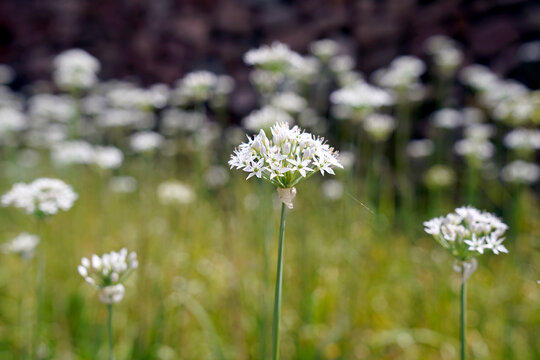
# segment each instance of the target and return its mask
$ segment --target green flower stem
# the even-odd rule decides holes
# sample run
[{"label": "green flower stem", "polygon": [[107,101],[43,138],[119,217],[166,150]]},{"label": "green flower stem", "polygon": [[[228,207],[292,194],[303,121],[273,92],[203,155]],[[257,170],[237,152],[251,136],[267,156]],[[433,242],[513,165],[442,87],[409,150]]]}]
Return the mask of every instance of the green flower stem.
[{"label": "green flower stem", "polygon": [[277,360],[279,357],[279,325],[281,306],[282,281],[283,277],[283,256],[284,236],[285,224],[286,206],[283,202],[281,210],[281,216],[279,236],[279,242],[277,266],[276,284],[275,288],[274,309],[273,321],[272,346],[272,359]]},{"label": "green flower stem", "polygon": [[114,345],[113,334],[112,323],[113,309],[113,305],[108,303],[107,307],[108,311],[108,331],[109,351],[109,360],[114,360]]},{"label": "green flower stem", "polygon": [[43,315],[42,311],[44,294],[45,270],[46,269],[44,248],[45,244],[45,236],[43,219],[37,219],[37,227],[40,238],[40,244],[36,256],[36,277],[35,300],[36,312],[34,332],[34,340],[33,349],[34,357],[37,358],[41,340],[42,320]]},{"label": "green flower stem", "polygon": [[461,302],[460,300],[461,308],[460,330],[461,350],[461,360],[466,360],[466,335],[465,337],[466,329],[466,284],[465,269],[465,265],[466,264],[462,263],[461,274],[462,272],[461,296]]}]

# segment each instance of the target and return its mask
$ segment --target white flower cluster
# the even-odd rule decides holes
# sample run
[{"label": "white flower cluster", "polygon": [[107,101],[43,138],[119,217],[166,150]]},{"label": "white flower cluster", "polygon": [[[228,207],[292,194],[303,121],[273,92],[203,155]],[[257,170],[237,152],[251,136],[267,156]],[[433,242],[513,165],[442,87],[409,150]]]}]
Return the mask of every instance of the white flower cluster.
[{"label": "white flower cluster", "polygon": [[269,129],[273,125],[279,122],[285,122],[291,125],[294,123],[294,119],[286,112],[276,107],[267,105],[261,109],[252,112],[242,120],[243,127],[253,132],[257,131],[261,129]]},{"label": "white flower cluster", "polygon": [[93,255],[90,259],[83,257],[81,263],[78,267],[79,274],[84,278],[86,282],[98,288],[99,292],[99,298],[103,303],[110,304],[120,302],[123,298],[125,290],[123,283],[132,273],[138,266],[137,256],[135,252],[128,253],[127,249],[123,248],[118,252],[113,251],[102,255],[103,256]]},{"label": "white flower cluster", "polygon": [[506,134],[503,140],[504,145],[508,148],[514,150],[518,152],[528,153],[533,151],[540,150],[540,129],[534,129],[518,128],[513,130]]},{"label": "white flower cluster", "polygon": [[282,122],[271,127],[272,140],[268,139],[264,130],[260,131],[258,135],[252,136],[247,143],[243,143],[234,151],[229,162],[231,168],[235,167],[249,173],[248,179],[254,176],[265,179],[280,188],[292,188],[300,182],[317,172],[334,174],[333,167],[343,168],[337,158],[338,154],[321,138],[317,138],[311,134],[303,131],[296,126],[290,129],[289,124]]},{"label": "white flower cluster", "polygon": [[3,207],[12,206],[22,209],[28,214],[34,214],[38,216],[43,216],[54,215],[60,210],[68,211],[72,206],[79,196],[73,190],[71,186],[58,179],[43,178],[39,178],[28,184],[24,183],[16,183],[11,190],[2,196],[1,203]]},{"label": "white flower cluster", "polygon": [[39,236],[23,232],[15,237],[9,243],[3,244],[1,248],[4,253],[9,254],[14,254],[19,255],[22,259],[27,260],[31,259],[33,257],[35,248],[36,248],[40,241]]},{"label": "white flower cluster", "polygon": [[434,35],[426,40],[426,49],[429,54],[432,55],[434,63],[442,73],[449,74],[454,73],[461,63],[463,59],[463,54],[455,41],[448,37],[443,35]]},{"label": "white flower cluster", "polygon": [[150,131],[142,131],[134,134],[130,137],[130,145],[133,151],[140,153],[146,153],[151,152],[159,148],[163,145],[164,141],[164,137],[158,133]]},{"label": "white flower cluster", "polygon": [[376,113],[372,113],[365,118],[363,125],[364,129],[368,134],[375,142],[379,142],[386,141],[397,126],[397,122],[392,116],[384,114]]},{"label": "white flower cluster", "polygon": [[329,39],[322,39],[315,41],[311,42],[309,46],[311,53],[321,60],[321,61],[326,62],[333,57],[337,55],[340,49],[339,45],[336,41]]},{"label": "white flower cluster", "polygon": [[332,93],[330,99],[332,103],[347,106],[357,110],[361,110],[365,109],[369,110],[391,105],[395,102],[391,94],[384,90],[371,85],[364,81],[357,81],[354,85],[342,88]]},{"label": "white flower cluster", "polygon": [[138,87],[130,83],[119,83],[118,85],[111,88],[107,93],[107,98],[111,105],[116,108],[131,109],[147,110],[155,108],[158,109],[163,108],[168,102],[170,94],[169,86],[165,84],[156,84],[146,89]]},{"label": "white flower cluster", "polygon": [[198,103],[211,100],[214,95],[225,95],[231,92],[234,86],[234,80],[230,77],[226,75],[217,75],[208,71],[197,71],[186,74],[186,76],[178,81],[174,93],[175,101],[181,105],[189,103]]},{"label": "white flower cluster", "polygon": [[466,158],[471,164],[475,165],[479,165],[483,161],[490,159],[495,153],[495,146],[490,142],[486,139],[466,138],[457,141],[454,145],[454,150],[457,154]]},{"label": "white flower cluster", "polygon": [[29,107],[29,114],[32,120],[37,123],[59,122],[63,123],[67,123],[76,116],[76,107],[74,101],[70,98],[66,96],[60,96],[48,94],[38,94],[30,98],[28,103]]},{"label": "white flower cluster", "polygon": [[515,160],[504,167],[501,171],[501,177],[505,182],[519,184],[532,184],[536,182],[540,179],[540,168],[537,164],[520,160]]},{"label": "white flower cluster", "polygon": [[255,66],[268,71],[285,71],[292,67],[300,68],[303,62],[302,57],[297,53],[293,51],[286,45],[280,42],[275,42],[270,45],[264,45],[256,49],[249,50],[244,56],[244,62],[249,65]]},{"label": "white flower cluster", "polygon": [[293,114],[299,113],[307,107],[307,101],[303,97],[293,92],[279,92],[272,97],[271,102],[272,106],[287,112]]},{"label": "white flower cluster", "polygon": [[115,147],[109,146],[93,146],[85,141],[80,140],[76,141],[68,141],[59,143],[53,146],[51,153],[52,162],[60,166],[64,166],[74,164],[92,164],[102,169],[115,169],[120,167],[123,161],[123,155],[122,151]]},{"label": "white flower cluster", "polygon": [[485,250],[491,250],[494,254],[505,253],[509,252],[503,244],[504,237],[502,237],[509,227],[493,214],[469,206],[458,208],[453,212],[441,217],[434,218],[428,221],[424,222],[425,232],[431,235],[458,260],[467,261],[484,253]]},{"label": "white flower cluster", "polygon": [[416,57],[412,56],[399,56],[393,60],[387,68],[377,70],[374,74],[374,81],[380,86],[397,90],[404,90],[412,87],[416,87],[420,80],[420,76],[425,72],[426,67],[423,61]]},{"label": "white flower cluster", "polygon": [[27,122],[24,114],[20,111],[14,108],[8,107],[0,107],[0,139],[3,135],[7,134],[20,131],[26,128]]},{"label": "white flower cluster", "polygon": [[88,89],[98,82],[96,74],[100,69],[100,63],[96,58],[85,51],[81,49],[71,49],[59,54],[54,60],[54,80],[59,87],[66,90],[79,89]]},{"label": "white flower cluster", "polygon": [[464,120],[461,112],[455,109],[449,108],[443,108],[438,110],[431,115],[431,121],[434,127],[438,128],[449,129],[453,129],[457,128],[463,124]]},{"label": "white flower cluster", "polygon": [[160,202],[165,205],[181,205],[191,203],[195,198],[195,194],[191,187],[179,181],[172,180],[161,183],[158,187],[157,191]]}]

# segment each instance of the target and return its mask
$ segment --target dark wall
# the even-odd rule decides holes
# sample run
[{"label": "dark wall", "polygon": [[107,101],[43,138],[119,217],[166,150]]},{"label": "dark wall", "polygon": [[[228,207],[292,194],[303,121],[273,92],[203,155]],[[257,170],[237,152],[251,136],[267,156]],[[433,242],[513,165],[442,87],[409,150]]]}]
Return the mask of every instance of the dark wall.
[{"label": "dark wall", "polygon": [[[520,71],[515,70],[518,60],[517,51],[521,43],[540,38],[540,5],[539,1],[509,0],[420,1],[408,0],[296,0],[285,1],[267,0],[1,0],[0,5],[0,62],[12,65],[20,76],[19,83],[50,78],[50,62],[56,53],[72,47],[81,47],[98,57],[103,64],[101,78],[122,77],[135,75],[145,83],[160,82],[172,82],[191,69],[205,68],[234,75],[240,86],[247,84],[247,69],[242,63],[242,55],[249,48],[278,39],[285,42],[297,51],[305,51],[309,42],[320,37],[331,37],[341,41],[357,59],[359,70],[370,71],[387,63],[396,55],[405,53],[422,54],[422,41],[434,33],[444,33],[454,37],[465,45],[467,61],[477,61],[491,65],[498,73],[507,74],[513,71],[520,77]],[[538,79],[532,79],[530,86],[538,86]]]}]

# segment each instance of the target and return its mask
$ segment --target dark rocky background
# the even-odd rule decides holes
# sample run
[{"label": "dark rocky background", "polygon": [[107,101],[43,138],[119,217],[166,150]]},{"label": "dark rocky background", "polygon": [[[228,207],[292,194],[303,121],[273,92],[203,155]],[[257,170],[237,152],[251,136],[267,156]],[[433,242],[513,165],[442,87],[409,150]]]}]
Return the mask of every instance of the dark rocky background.
[{"label": "dark rocky background", "polygon": [[15,87],[39,79],[50,79],[51,59],[60,51],[74,47],[81,47],[98,57],[103,65],[100,77],[104,79],[136,76],[145,84],[156,82],[172,83],[188,71],[203,68],[232,75],[237,81],[237,92],[248,87],[248,68],[242,64],[242,55],[250,48],[279,39],[299,52],[305,52],[310,41],[327,36],[340,41],[348,52],[357,58],[359,71],[369,72],[387,63],[398,54],[423,55],[422,42],[431,35],[441,33],[454,37],[464,45],[467,63],[474,61],[489,65],[498,73],[517,78],[533,88],[540,88],[539,62],[523,64],[520,54],[520,45],[540,38],[540,2],[520,0],[445,0],[441,1],[417,0],[281,0],[1,0],[0,5],[0,62],[12,65],[19,75]]}]

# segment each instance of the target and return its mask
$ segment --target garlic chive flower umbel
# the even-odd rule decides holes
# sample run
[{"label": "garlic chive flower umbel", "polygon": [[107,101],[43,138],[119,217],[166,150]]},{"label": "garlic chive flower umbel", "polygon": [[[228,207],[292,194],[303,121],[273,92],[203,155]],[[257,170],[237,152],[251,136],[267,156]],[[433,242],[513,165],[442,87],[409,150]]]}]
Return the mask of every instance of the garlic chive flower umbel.
[{"label": "garlic chive flower umbel", "polygon": [[461,261],[468,261],[491,250],[496,255],[509,252],[503,244],[504,239],[503,235],[509,227],[493,214],[469,206],[455,209],[455,211],[442,217],[434,218],[428,221],[424,222],[425,232],[432,235],[435,239],[457,259]]},{"label": "garlic chive flower umbel", "polygon": [[[297,126],[290,128],[288,123],[280,122],[271,127],[272,140],[268,138],[264,130],[252,137],[248,137],[248,141],[239,145],[232,155],[229,164],[232,168],[240,169],[248,173],[247,179],[254,177],[261,178],[276,186],[280,194],[287,192],[295,194],[294,187],[302,181],[319,172],[323,175],[327,173],[334,175],[334,167],[344,168],[337,159],[338,153],[326,143],[324,139],[303,131]],[[287,204],[292,209],[292,197]],[[288,189],[286,191],[279,189]]]},{"label": "garlic chive flower umbel", "polygon": [[86,282],[98,288],[100,301],[107,304],[116,303],[120,302],[123,298],[124,294],[124,288],[123,283],[133,272],[138,266],[137,256],[135,252],[128,253],[127,249],[123,248],[118,252],[113,251],[102,255],[103,256],[93,255],[90,259],[83,257],[81,263],[78,267],[79,274],[84,278]]},{"label": "garlic chive flower umbel", "polygon": [[33,214],[41,218],[57,214],[60,210],[67,211],[72,207],[78,196],[73,190],[71,186],[58,179],[44,178],[40,178],[30,183],[16,183],[11,190],[2,196],[1,203],[3,207],[12,206],[19,208],[28,214]]},{"label": "garlic chive flower umbel", "polygon": [[83,257],[81,263],[78,267],[78,271],[88,284],[95,286],[98,290],[99,300],[107,305],[108,313],[108,326],[109,360],[114,360],[114,340],[112,326],[113,304],[118,303],[123,299],[125,292],[124,282],[133,272],[138,266],[137,256],[135,252],[128,253],[127,248],[123,248],[118,252],[113,251],[99,256],[94,254],[90,259]]},{"label": "garlic chive flower umbel", "polygon": [[451,253],[456,259],[454,270],[460,272],[462,277],[460,303],[461,307],[460,328],[460,338],[461,342],[460,355],[461,360],[466,360],[466,283],[471,274],[476,270],[477,264],[476,257],[490,251],[497,255],[501,253],[509,253],[503,243],[504,239],[503,235],[509,227],[493,214],[469,206],[459,208],[445,216],[432,219],[424,223],[426,233],[434,236],[435,240]]},{"label": "garlic chive flower umbel", "polygon": [[232,168],[240,169],[248,173],[247,179],[254,177],[261,178],[276,186],[279,197],[282,203],[279,236],[277,264],[274,304],[272,339],[272,360],[277,360],[279,356],[279,331],[283,274],[283,257],[286,207],[293,208],[293,200],[296,194],[295,186],[317,172],[334,174],[333,167],[343,168],[338,159],[338,153],[325,142],[323,138],[316,137],[295,126],[291,128],[287,122],[278,122],[271,127],[272,140],[268,138],[264,130],[252,137],[248,137],[248,142],[240,144],[231,156],[229,164]]}]

